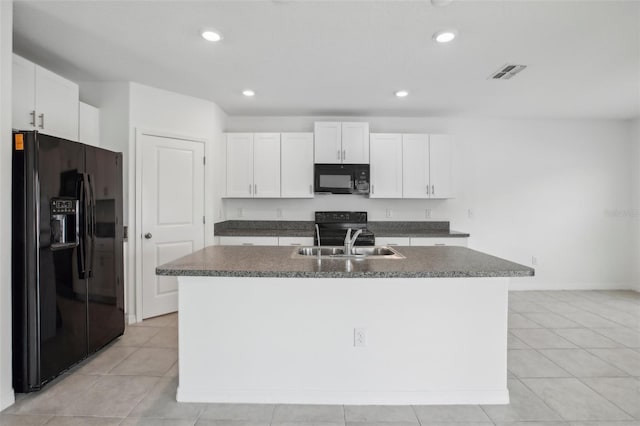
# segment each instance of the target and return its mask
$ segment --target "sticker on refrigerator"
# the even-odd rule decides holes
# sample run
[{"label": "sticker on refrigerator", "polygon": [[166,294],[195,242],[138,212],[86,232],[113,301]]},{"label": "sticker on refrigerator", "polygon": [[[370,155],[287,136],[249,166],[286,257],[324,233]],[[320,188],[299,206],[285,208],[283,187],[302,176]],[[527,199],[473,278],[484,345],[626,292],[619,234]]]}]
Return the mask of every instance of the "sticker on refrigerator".
[{"label": "sticker on refrigerator", "polygon": [[14,135],[15,137],[15,149],[16,151],[20,151],[24,150],[24,135],[20,133],[18,133]]}]

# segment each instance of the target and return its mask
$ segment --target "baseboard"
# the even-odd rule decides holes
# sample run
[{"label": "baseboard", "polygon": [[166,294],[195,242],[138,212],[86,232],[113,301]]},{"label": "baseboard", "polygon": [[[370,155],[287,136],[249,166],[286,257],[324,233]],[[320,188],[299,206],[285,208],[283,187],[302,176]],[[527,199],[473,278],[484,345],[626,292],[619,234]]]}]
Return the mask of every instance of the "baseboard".
[{"label": "baseboard", "polygon": [[508,389],[498,390],[493,389],[489,390],[457,391],[358,391],[315,391],[311,390],[299,391],[273,390],[222,390],[186,389],[178,386],[177,397],[177,402],[212,403],[254,403],[277,404],[318,404],[341,405],[476,405],[503,405],[509,403],[509,394]]},{"label": "baseboard", "polygon": [[138,322],[136,316],[133,314],[128,314],[127,317],[127,323],[130,324],[134,324]]},{"label": "baseboard", "polygon": [[509,285],[509,291],[533,291],[562,290],[627,290],[640,291],[640,288],[634,283],[615,283],[611,284],[601,283],[584,283],[578,282],[570,283],[562,282],[558,283],[548,282],[529,282],[515,278],[513,278]]}]

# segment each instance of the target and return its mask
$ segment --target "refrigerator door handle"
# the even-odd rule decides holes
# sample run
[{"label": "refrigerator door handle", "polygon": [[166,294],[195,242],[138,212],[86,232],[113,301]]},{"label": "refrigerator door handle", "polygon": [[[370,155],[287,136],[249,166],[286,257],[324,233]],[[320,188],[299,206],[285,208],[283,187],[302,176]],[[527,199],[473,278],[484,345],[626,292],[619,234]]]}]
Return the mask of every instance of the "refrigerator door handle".
[{"label": "refrigerator door handle", "polygon": [[95,195],[92,176],[89,174],[87,174],[87,178],[89,194],[89,199],[88,206],[89,204],[88,214],[90,222],[89,231],[88,235],[90,244],[89,245],[90,251],[88,263],[88,276],[91,277],[93,269],[94,262],[96,230],[95,205]]},{"label": "refrigerator door handle", "polygon": [[79,278],[85,278],[86,268],[86,243],[85,239],[86,229],[85,200],[85,195],[86,195],[84,174],[78,174],[83,178],[78,180],[78,188],[79,210],[82,210],[82,214],[78,215],[82,218],[82,223],[80,229],[78,241],[79,273]]}]

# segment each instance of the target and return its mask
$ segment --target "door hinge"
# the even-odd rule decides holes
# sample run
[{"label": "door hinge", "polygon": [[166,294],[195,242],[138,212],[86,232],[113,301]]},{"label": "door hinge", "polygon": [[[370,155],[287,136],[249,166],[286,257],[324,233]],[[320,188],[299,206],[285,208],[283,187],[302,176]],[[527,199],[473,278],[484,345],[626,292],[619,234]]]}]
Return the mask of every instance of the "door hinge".
[{"label": "door hinge", "polygon": [[207,217],[203,216],[203,224],[206,224],[206,218]]},{"label": "door hinge", "polygon": [[203,165],[206,165],[206,157],[203,157]]}]

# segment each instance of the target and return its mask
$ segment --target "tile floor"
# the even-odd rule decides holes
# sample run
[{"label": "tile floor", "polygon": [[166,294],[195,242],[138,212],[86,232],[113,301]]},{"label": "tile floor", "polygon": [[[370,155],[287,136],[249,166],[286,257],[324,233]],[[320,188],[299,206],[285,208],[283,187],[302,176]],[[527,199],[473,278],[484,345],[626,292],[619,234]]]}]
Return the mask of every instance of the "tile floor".
[{"label": "tile floor", "polygon": [[640,426],[640,294],[628,291],[545,291],[543,292],[510,292],[508,355],[510,406],[318,406],[292,405],[200,404],[174,402],[177,379],[177,314],[158,317],[127,328],[125,335],[94,358],[78,366],[36,394],[18,395],[17,403],[0,414],[0,425],[132,425],[299,426],[413,426],[417,425],[448,426]]}]

